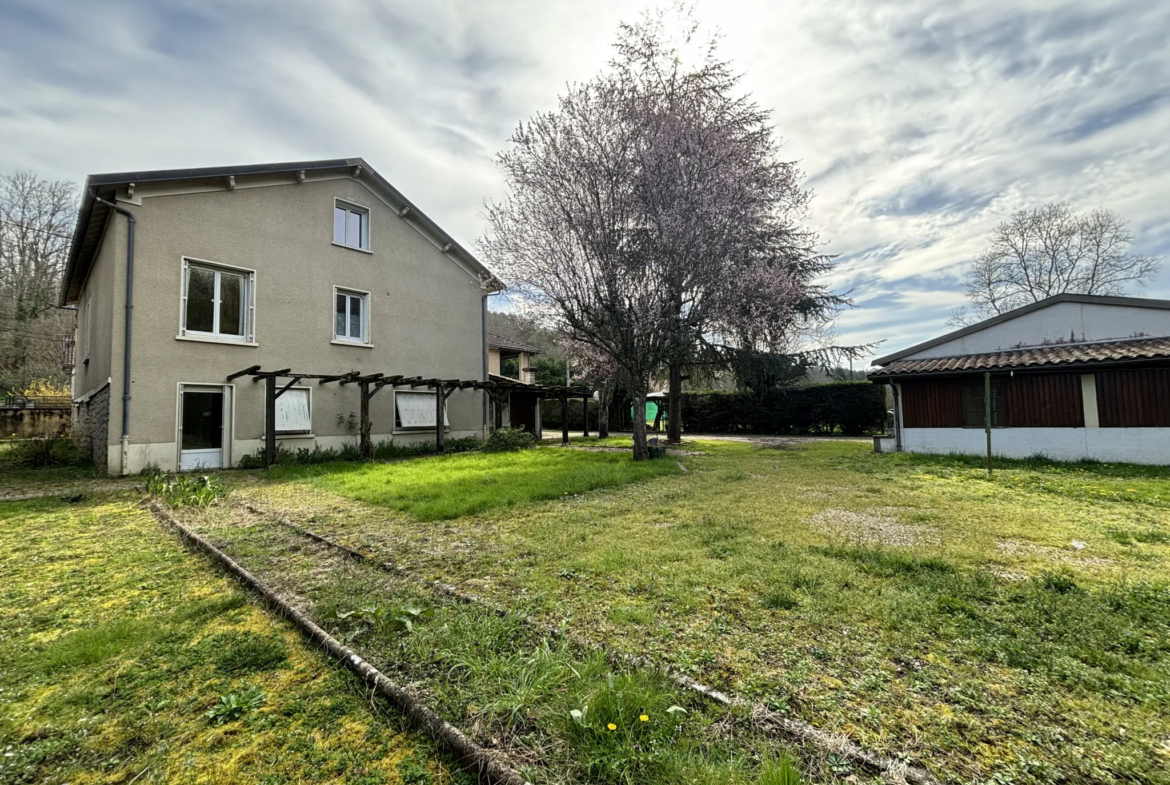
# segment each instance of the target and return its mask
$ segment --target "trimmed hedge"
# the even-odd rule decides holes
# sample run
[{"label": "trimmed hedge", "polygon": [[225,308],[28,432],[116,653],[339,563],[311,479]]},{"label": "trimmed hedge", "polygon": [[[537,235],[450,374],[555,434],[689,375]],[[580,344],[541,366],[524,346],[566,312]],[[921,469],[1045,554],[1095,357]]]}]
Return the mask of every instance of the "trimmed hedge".
[{"label": "trimmed hedge", "polygon": [[[839,434],[857,436],[884,430],[886,414],[885,387],[867,382],[836,382],[781,389],[758,397],[742,392],[684,392],[682,396],[682,424],[685,433],[731,433],[770,435]],[[561,430],[561,406],[554,400],[546,400],[541,407],[544,430]],[[628,401],[611,410],[611,429],[628,428]],[[582,401],[569,400],[569,429],[578,432],[582,427]],[[597,403],[590,402],[590,429],[593,434],[597,427]]]},{"label": "trimmed hedge", "polygon": [[684,393],[682,419],[684,431],[695,433],[735,433],[781,435],[798,434],[840,434],[857,436],[883,429],[886,415],[885,387],[867,382],[840,382],[782,389],[758,397],[739,392],[706,392]]}]

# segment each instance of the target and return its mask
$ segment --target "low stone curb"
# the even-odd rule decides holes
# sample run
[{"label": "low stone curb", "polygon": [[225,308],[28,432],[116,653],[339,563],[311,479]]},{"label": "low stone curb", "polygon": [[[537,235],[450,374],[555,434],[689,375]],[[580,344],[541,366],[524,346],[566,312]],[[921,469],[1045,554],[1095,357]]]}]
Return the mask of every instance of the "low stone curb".
[{"label": "low stone curb", "polygon": [[[607,659],[619,658],[624,664],[654,670],[662,670],[671,681],[681,688],[698,694],[727,708],[747,708],[757,723],[775,733],[780,733],[838,755],[890,778],[895,783],[914,783],[918,785],[939,785],[939,781],[927,770],[864,748],[842,735],[821,730],[803,721],[785,717],[763,706],[727,694],[645,659],[606,651]],[[381,562],[363,553],[303,527],[283,516],[245,503],[243,508],[253,514],[267,517],[307,538],[343,553],[349,558],[416,581],[460,601],[484,606],[497,615],[506,615],[507,611],[496,606],[481,596],[463,591],[450,584],[418,578],[407,569],[389,562]],[[527,617],[526,622],[557,637],[565,637],[564,631]],[[593,646],[574,640],[574,644],[592,648]]]},{"label": "low stone curb", "polygon": [[495,755],[480,746],[421,702],[413,693],[394,683],[351,649],[343,645],[302,613],[284,601],[249,572],[213,545],[181,524],[159,503],[152,501],[146,504],[157,520],[177,531],[186,542],[209,557],[226,570],[242,584],[263,598],[269,607],[292,622],[310,641],[320,646],[356,675],[372,686],[376,692],[394,704],[414,725],[437,741],[455,760],[460,767],[477,773],[484,781],[493,785],[531,785],[523,777]]}]

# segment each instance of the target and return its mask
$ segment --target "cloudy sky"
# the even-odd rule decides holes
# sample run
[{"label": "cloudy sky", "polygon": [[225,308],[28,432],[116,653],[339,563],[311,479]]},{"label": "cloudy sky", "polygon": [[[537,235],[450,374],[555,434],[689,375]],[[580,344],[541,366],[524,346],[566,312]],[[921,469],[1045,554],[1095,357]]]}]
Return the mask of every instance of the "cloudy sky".
[{"label": "cloudy sky", "polygon": [[[1170,256],[1170,3],[1161,0],[1066,2],[936,0],[784,2],[777,0],[697,0],[697,16],[722,34],[722,51],[744,74],[744,85],[773,115],[787,157],[800,161],[815,195],[811,219],[839,260],[832,284],[852,293],[859,307],[841,316],[838,329],[844,341],[886,341],[879,354],[940,332],[952,308],[963,303],[959,276],[995,224],[1018,208],[1051,200],[1113,209],[1131,222],[1137,252]],[[0,11],[0,172],[21,169],[81,182],[86,173],[362,156],[468,247],[482,230],[482,201],[502,193],[492,159],[518,121],[550,107],[567,82],[585,80],[605,66],[618,21],[634,17],[641,5],[613,0],[333,0],[326,2],[3,0]],[[1140,295],[1170,298],[1170,270],[1165,270]]]}]

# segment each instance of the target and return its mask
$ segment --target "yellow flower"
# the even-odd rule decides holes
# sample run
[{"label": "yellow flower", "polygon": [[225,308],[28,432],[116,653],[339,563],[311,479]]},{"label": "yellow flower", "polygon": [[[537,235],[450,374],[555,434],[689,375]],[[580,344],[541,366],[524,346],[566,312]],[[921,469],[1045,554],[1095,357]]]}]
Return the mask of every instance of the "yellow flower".
[{"label": "yellow flower", "polygon": [[649,719],[648,715],[644,714],[640,714],[639,718],[641,722],[647,722]]},{"label": "yellow flower", "polygon": [[617,727],[615,723],[608,723],[607,728],[611,731],[616,731]]}]

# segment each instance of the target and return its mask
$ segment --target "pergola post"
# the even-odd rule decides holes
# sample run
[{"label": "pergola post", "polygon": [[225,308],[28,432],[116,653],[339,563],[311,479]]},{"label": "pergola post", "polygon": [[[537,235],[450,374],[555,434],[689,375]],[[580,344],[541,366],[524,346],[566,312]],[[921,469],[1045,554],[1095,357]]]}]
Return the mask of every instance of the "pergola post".
[{"label": "pergola post", "polygon": [[582,397],[583,405],[583,436],[587,438],[589,437],[588,419],[588,403],[589,399],[587,395]]},{"label": "pergola post", "polygon": [[370,402],[370,381],[363,379],[359,381],[360,399],[359,449],[361,459],[368,460],[373,457],[373,449],[371,441]]},{"label": "pergola post", "polygon": [[277,380],[275,375],[268,375],[265,379],[265,468],[270,468],[276,463],[276,388]]},{"label": "pergola post", "polygon": [[566,447],[569,445],[568,406],[567,404],[569,399],[566,394],[562,394],[560,398],[562,414],[562,446]]},{"label": "pergola post", "polygon": [[445,399],[443,386],[440,382],[436,387],[436,450],[438,454],[443,454],[445,449],[444,417]]}]

